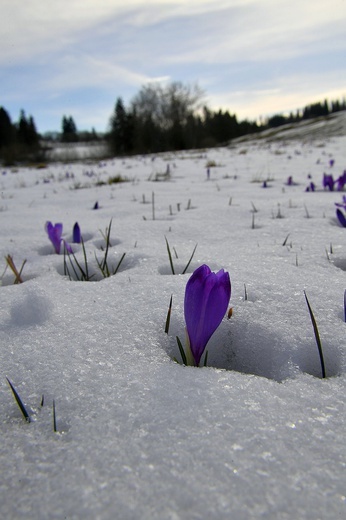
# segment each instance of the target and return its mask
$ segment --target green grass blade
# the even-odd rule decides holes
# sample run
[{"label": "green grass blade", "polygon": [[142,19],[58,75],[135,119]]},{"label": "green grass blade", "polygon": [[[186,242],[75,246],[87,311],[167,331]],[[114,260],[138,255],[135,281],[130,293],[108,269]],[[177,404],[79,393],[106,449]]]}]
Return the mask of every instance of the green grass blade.
[{"label": "green grass blade", "polygon": [[176,336],[177,343],[179,348],[180,354],[184,365],[187,365],[187,360],[186,355],[181,342],[178,336]]},{"label": "green grass blade", "polygon": [[121,264],[125,257],[126,253],[123,253],[123,254],[120,259],[115,270],[114,269],[113,275],[115,275],[119,269]]},{"label": "green grass blade", "polygon": [[26,421],[30,423],[31,421],[31,419],[29,414],[19,395],[13,385],[10,380],[6,377],[6,378],[14,396],[17,403]]},{"label": "green grass blade", "polygon": [[103,268],[102,262],[98,260],[97,255],[96,257],[96,252],[94,252],[95,259],[98,267],[101,272],[102,275],[105,279],[106,277],[105,270]]},{"label": "green grass blade", "polygon": [[54,432],[57,432],[57,428],[56,415],[56,411],[55,400],[53,400],[53,428]]},{"label": "green grass blade", "polygon": [[64,258],[64,274],[65,276],[68,275],[70,281],[72,281],[73,280],[69,270],[67,266],[66,260]]},{"label": "green grass blade", "polygon": [[319,353],[320,361],[321,362],[322,378],[326,377],[325,367],[323,354],[321,341],[316,321],[311,307],[307,296],[305,290],[304,293],[309,312],[314,331],[316,341]]},{"label": "green grass blade", "polygon": [[104,238],[106,242],[106,246],[104,258],[102,262],[102,268],[101,270],[105,278],[110,276],[107,259],[109,250],[110,246],[111,248],[110,237],[112,223],[112,219],[111,218],[108,228],[106,228],[106,232],[105,234],[101,233]]},{"label": "green grass blade", "polygon": [[170,247],[167,239],[165,236],[165,238],[169,260],[171,268],[172,274],[175,275],[174,267],[172,257]]},{"label": "green grass blade", "polygon": [[105,272],[102,265],[102,262],[98,260],[97,255],[96,257],[96,252],[94,252],[95,259],[98,267],[103,277],[105,278],[106,276]]},{"label": "green grass blade", "polygon": [[89,273],[87,257],[86,252],[84,241],[82,237],[81,238],[82,250],[83,252],[85,268],[85,272],[86,280],[89,281]]},{"label": "green grass blade", "polygon": [[207,367],[208,355],[208,350],[207,350],[205,355],[204,362],[204,367]]},{"label": "green grass blade", "polygon": [[71,278],[68,271],[67,267],[66,256],[66,248],[64,243],[63,257],[64,267],[64,276],[66,276],[68,274],[71,281]]},{"label": "green grass blade", "polygon": [[[82,266],[78,261],[74,253],[72,251],[72,255],[75,262],[80,272],[80,278],[76,278],[79,279],[82,281],[88,281],[88,278],[87,269],[85,271]],[[72,266],[72,262],[71,260],[71,264]],[[86,266],[87,267],[87,263]]]},{"label": "green grass blade", "polygon": [[[71,253],[67,252],[67,255],[74,273],[76,278],[76,280],[83,281],[86,279],[86,275],[83,269],[77,260],[77,259],[74,253],[73,252]],[[78,268],[80,273],[80,275],[78,274],[76,267]],[[75,265],[73,263],[72,258],[71,260],[71,255],[75,262]]]},{"label": "green grass blade", "polygon": [[173,295],[171,295],[170,300],[169,306],[166,319],[165,328],[165,333],[168,334],[169,330],[171,314],[172,304]]},{"label": "green grass blade", "polygon": [[285,246],[290,235],[290,233],[288,233],[282,245],[283,246]]},{"label": "green grass blade", "polygon": [[183,274],[185,274],[188,268],[189,267],[194,255],[198,244],[196,243],[195,247],[194,248],[191,256],[185,268],[182,273]]}]

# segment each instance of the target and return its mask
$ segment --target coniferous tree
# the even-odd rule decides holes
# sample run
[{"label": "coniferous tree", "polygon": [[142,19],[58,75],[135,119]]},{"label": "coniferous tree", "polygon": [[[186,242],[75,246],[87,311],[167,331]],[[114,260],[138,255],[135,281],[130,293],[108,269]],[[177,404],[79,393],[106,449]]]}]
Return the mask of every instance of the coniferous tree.
[{"label": "coniferous tree", "polygon": [[20,111],[20,115],[17,127],[17,138],[19,143],[23,145],[27,145],[28,143],[29,124],[25,114],[25,111],[23,109]]},{"label": "coniferous tree", "polygon": [[34,120],[32,116],[27,117],[24,110],[21,110],[19,119],[17,127],[17,141],[23,148],[28,150],[36,148],[39,144],[39,136],[37,132],[36,127]]},{"label": "coniferous tree", "polygon": [[73,118],[70,116],[68,117],[64,115],[62,119],[62,141],[65,142],[74,142],[78,141],[78,137],[77,128]]},{"label": "coniferous tree", "polygon": [[0,149],[3,149],[13,144],[15,139],[15,130],[10,117],[7,111],[2,107],[0,107]]},{"label": "coniferous tree", "polygon": [[116,102],[114,113],[111,119],[110,125],[111,127],[109,139],[112,152],[116,155],[128,154],[132,152],[133,148],[133,119],[132,115],[127,113],[121,98],[118,98]]}]

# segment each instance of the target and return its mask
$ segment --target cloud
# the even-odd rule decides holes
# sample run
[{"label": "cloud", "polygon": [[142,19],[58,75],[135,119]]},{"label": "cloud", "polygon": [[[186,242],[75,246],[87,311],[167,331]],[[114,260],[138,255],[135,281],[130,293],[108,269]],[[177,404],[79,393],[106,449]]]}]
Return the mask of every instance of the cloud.
[{"label": "cloud", "polygon": [[88,88],[121,83],[136,86],[149,82],[152,78],[146,75],[134,72],[129,69],[103,59],[95,57],[82,53],[77,54],[62,56],[55,65],[55,73],[53,78],[47,77],[42,84],[42,89],[49,89],[61,91],[68,89]]},{"label": "cloud", "polygon": [[0,34],[0,79],[2,87],[2,104],[17,113],[20,107],[28,108],[38,119],[70,107],[80,115],[92,105],[95,113],[105,113],[107,105],[111,111],[118,95],[128,102],[143,84],[154,81],[180,80],[186,83],[198,83],[206,90],[213,105],[239,112],[239,117],[255,115],[268,111],[281,110],[294,103],[301,107],[307,97],[330,92],[344,92],[344,75],[346,0],[290,0],[189,0],[128,0],[124,2],[107,0],[97,3],[93,0],[54,1],[30,0],[2,0]]},{"label": "cloud", "polygon": [[239,90],[225,91],[220,91],[209,96],[210,107],[215,110],[224,109],[230,109],[230,113],[236,113],[239,120],[247,118],[253,120],[261,116],[272,115],[278,113],[288,113],[294,111],[312,103],[322,101],[325,99],[332,100],[339,99],[345,95],[346,75],[346,71],[341,74],[337,70],[323,80],[318,73],[307,73],[301,72],[296,75],[292,74],[288,75],[283,74],[275,83],[272,89],[269,80],[267,83],[263,82],[261,88],[249,85]]},{"label": "cloud", "polygon": [[[309,1],[310,13],[305,0],[302,1],[299,9],[295,9],[292,2],[276,2],[254,3],[250,5],[225,8],[223,12],[212,13],[206,17],[202,16],[189,41],[189,46],[182,52],[178,44],[178,49],[165,58],[169,63],[186,63],[203,62],[207,64],[224,63],[230,63],[242,61],[252,61],[283,60],[304,54],[317,53],[321,51],[346,49],[346,41],[344,34],[346,15],[340,18],[340,13],[331,9],[331,13],[327,17],[318,9],[312,9]],[[182,28],[184,42],[188,40],[189,35],[184,33],[184,28]],[[266,4],[271,10],[265,9]]]}]

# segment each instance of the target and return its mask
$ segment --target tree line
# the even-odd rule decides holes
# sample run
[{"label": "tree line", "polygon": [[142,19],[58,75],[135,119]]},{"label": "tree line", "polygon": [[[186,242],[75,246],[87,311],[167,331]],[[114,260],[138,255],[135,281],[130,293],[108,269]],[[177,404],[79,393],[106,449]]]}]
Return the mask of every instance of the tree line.
[{"label": "tree line", "polygon": [[203,103],[204,93],[196,86],[185,85],[180,82],[174,82],[165,86],[156,83],[143,86],[127,107],[121,97],[117,97],[113,113],[110,118],[107,132],[102,137],[94,131],[79,131],[72,116],[63,114],[61,125],[61,131],[40,136],[36,128],[34,117],[25,115],[25,110],[21,110],[18,122],[13,123],[7,111],[0,105],[0,157],[6,165],[19,161],[35,161],[44,160],[44,153],[48,140],[57,140],[67,143],[94,141],[102,138],[108,141],[110,155],[125,155],[143,153],[152,153],[185,149],[213,147],[224,144],[237,137],[290,123],[294,123],[307,119],[324,116],[346,109],[346,100],[324,101],[308,105],[303,109],[288,115],[276,114],[259,123],[254,121],[238,121],[237,116],[226,110],[212,111]]},{"label": "tree line", "polygon": [[121,96],[117,99],[110,123],[110,129],[108,136],[111,151],[115,155],[123,155],[135,153],[161,152],[171,150],[211,147],[224,144],[235,138],[269,128],[322,116],[326,116],[334,112],[346,110],[346,101],[334,101],[330,103],[326,100],[322,103],[318,102],[307,106],[302,110],[287,116],[279,114],[273,116],[260,124],[254,121],[238,121],[237,116],[226,111],[211,111],[203,102],[203,94],[197,87],[193,88],[177,82],[164,87],[153,83],[143,87],[130,103],[129,107],[125,107]]},{"label": "tree line", "polygon": [[330,114],[345,110],[346,110],[346,100],[344,99],[341,101],[337,100],[329,102],[326,100],[305,106],[303,110],[298,110],[295,114],[292,112],[286,116],[281,114],[277,114],[271,117],[266,121],[265,126],[271,128],[281,126],[285,124],[296,123],[301,121],[318,117],[328,116]]},{"label": "tree line", "polygon": [[239,123],[236,116],[226,111],[212,111],[202,103],[204,95],[198,87],[187,86],[179,82],[174,82],[165,87],[155,84],[151,84],[144,86],[131,102],[129,107],[125,107],[121,96],[116,101],[115,107],[110,122],[110,129],[107,136],[111,150],[116,155],[139,153],[150,153],[193,148],[210,147],[225,143],[234,138],[245,134],[258,131],[260,127],[254,122],[244,121]]}]

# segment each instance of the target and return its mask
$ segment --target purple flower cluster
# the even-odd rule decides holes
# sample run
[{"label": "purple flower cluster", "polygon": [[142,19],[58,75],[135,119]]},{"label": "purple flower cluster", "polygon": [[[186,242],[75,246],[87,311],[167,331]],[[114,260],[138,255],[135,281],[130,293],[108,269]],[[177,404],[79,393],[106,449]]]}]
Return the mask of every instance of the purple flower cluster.
[{"label": "purple flower cluster", "polygon": [[[62,238],[63,224],[61,223],[57,223],[53,225],[51,221],[47,221],[45,225],[45,229],[48,235],[48,237],[52,243],[56,254],[60,254],[61,248],[61,244],[63,243],[66,249],[70,253],[72,253],[72,249],[70,245]],[[73,229],[73,243],[81,243],[81,235],[79,226],[77,222],[76,222]]]},{"label": "purple flower cluster", "polygon": [[338,177],[338,179],[334,180],[333,175],[324,173],[322,182],[324,189],[328,188],[331,191],[333,191],[335,186],[336,186],[337,191],[342,191],[344,188],[346,184],[346,170],[344,170],[343,174]]}]

